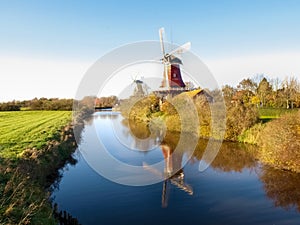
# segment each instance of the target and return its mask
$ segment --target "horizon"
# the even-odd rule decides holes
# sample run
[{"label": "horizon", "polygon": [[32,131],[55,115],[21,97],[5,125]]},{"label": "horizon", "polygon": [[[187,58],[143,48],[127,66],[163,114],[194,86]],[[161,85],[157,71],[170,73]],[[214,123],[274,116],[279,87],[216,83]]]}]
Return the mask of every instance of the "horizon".
[{"label": "horizon", "polygon": [[[140,3],[136,1],[100,3],[96,1],[71,3],[55,1],[41,3],[32,1],[20,2],[2,2],[0,10],[0,24],[4,35],[0,35],[0,72],[1,76],[0,91],[0,102],[16,100],[26,100],[43,97],[50,98],[75,98],[75,94],[81,80],[86,72],[97,60],[110,51],[126,44],[147,40],[159,41],[158,30],[161,26],[165,28],[167,41],[180,45],[189,41],[192,43],[191,51],[197,55],[210,70],[220,87],[226,84],[236,86],[241,80],[262,74],[271,79],[278,78],[282,80],[286,77],[300,77],[300,65],[297,61],[300,57],[300,14],[300,2],[295,0],[282,1],[270,0],[261,2],[257,0],[252,2],[238,1],[230,1],[222,2],[214,1],[186,2],[178,7],[173,8],[170,12],[162,9],[169,8],[169,3],[156,1],[144,3]],[[128,83],[132,82],[129,74]],[[125,83],[117,83],[121,87]]]}]

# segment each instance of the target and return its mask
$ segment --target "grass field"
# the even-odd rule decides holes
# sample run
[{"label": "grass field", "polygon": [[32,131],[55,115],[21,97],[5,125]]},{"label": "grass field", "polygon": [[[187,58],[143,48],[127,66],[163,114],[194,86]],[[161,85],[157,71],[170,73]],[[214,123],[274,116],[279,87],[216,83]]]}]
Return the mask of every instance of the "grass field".
[{"label": "grass field", "polygon": [[17,158],[22,151],[27,148],[35,148],[39,149],[45,146],[49,140],[53,139],[59,135],[58,131],[61,127],[66,125],[71,119],[71,111],[20,111],[16,112],[0,112],[0,157],[3,158],[11,158],[9,159]]},{"label": "grass field", "polygon": [[[64,162],[72,151],[69,145],[60,142],[60,138],[66,134],[66,129],[62,132],[59,131],[71,121],[71,111],[19,111],[15,112],[0,112],[0,224],[57,224],[52,216],[52,210],[45,187],[47,183],[47,177],[56,171],[60,164]],[[30,156],[20,154],[26,149],[32,149],[36,147],[35,151],[40,153],[39,158],[30,158]],[[60,144],[48,151],[44,147],[52,140],[58,140]]]},{"label": "grass field", "polygon": [[283,115],[287,113],[295,112],[299,109],[293,109],[277,108],[260,108],[259,111],[259,115],[261,119],[269,119],[278,118]]}]

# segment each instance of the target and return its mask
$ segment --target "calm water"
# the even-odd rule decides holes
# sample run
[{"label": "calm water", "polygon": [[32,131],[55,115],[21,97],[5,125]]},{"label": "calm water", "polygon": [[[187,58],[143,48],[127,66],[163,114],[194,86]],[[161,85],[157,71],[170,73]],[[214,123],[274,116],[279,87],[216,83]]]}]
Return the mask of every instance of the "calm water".
[{"label": "calm water", "polygon": [[132,124],[128,125],[118,113],[106,112],[100,112],[95,114],[94,118],[87,121],[79,149],[74,155],[78,161],[76,165],[66,165],[62,172],[62,178],[52,195],[60,210],[65,210],[78,219],[80,223],[85,225],[94,224],[207,224],[300,224],[300,176],[293,173],[275,170],[259,164],[247,153],[250,147],[233,143],[223,143],[220,152],[208,169],[203,172],[198,172],[199,164],[207,143],[203,140],[199,141],[196,149],[188,163],[171,178],[163,182],[145,186],[128,186],[115,183],[101,176],[91,168],[84,158],[88,154],[99,154],[99,147],[95,139],[95,130],[99,133],[106,148],[117,159],[132,165],[139,165],[143,162],[150,164],[160,161],[164,162],[164,171],[177,170],[178,165],[182,163],[188,154],[183,148],[173,155],[172,162],[164,160],[164,156],[170,152],[179,140],[179,135],[173,134],[167,134],[163,141],[149,135],[149,130]]}]

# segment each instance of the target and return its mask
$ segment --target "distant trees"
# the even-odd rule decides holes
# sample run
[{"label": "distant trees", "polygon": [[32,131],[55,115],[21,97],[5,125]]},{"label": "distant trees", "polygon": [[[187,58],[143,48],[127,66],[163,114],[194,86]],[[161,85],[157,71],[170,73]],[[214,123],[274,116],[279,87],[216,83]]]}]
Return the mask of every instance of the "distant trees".
[{"label": "distant trees", "polygon": [[100,108],[113,107],[118,103],[118,99],[117,96],[112,96],[108,97],[104,97],[96,98],[95,101],[95,107]]},{"label": "distant trees", "polygon": [[71,111],[73,106],[73,99],[64,99],[52,98],[48,99],[46,98],[42,98],[38,99],[36,98],[32,100],[31,100],[28,105],[31,110],[64,110]]},{"label": "distant trees", "polygon": [[278,80],[280,79],[268,80],[266,77],[260,76],[260,79],[249,79],[251,78],[243,79],[236,87],[232,87],[228,85],[225,85],[222,90],[224,99],[227,104],[230,103],[237,102],[248,105],[255,105],[259,107],[288,108],[300,108],[300,84],[296,77],[288,77],[282,81]]},{"label": "distant trees", "polygon": [[1,103],[0,106],[0,111],[19,111],[20,109],[20,104],[17,103],[19,102],[11,101],[13,102]]},{"label": "distant trees", "polygon": [[23,108],[27,110],[64,110],[68,111],[72,110],[73,104],[73,99],[68,99],[48,98],[50,99],[44,98],[35,98],[31,100],[19,101],[13,101],[4,103],[0,103],[0,111],[18,111],[22,109],[20,108]]},{"label": "distant trees", "polygon": [[102,97],[98,98],[94,96],[87,96],[80,100],[69,99],[49,98],[35,98],[31,100],[17,101],[13,101],[2,103],[0,103],[0,111],[18,111],[22,109],[25,110],[60,110],[71,111],[73,108],[73,103],[79,104],[80,106],[84,106],[88,108],[93,109],[96,107],[112,107],[116,105],[119,101],[117,97],[115,96],[106,97]]}]

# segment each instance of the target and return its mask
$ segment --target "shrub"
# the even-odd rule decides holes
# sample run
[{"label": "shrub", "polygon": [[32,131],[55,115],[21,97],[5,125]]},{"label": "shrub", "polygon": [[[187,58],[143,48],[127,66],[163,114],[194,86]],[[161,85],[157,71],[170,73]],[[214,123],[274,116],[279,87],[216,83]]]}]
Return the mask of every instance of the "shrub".
[{"label": "shrub", "polygon": [[266,124],[265,128],[261,131],[258,142],[261,147],[261,149],[258,154],[259,159],[264,162],[272,165],[279,168],[300,172],[300,110],[299,112],[287,114]]},{"label": "shrub", "polygon": [[150,96],[139,98],[141,97],[134,97],[134,96],[128,99],[122,100],[120,105],[120,109],[122,114],[125,118],[130,120],[137,121],[148,122],[152,114],[158,112],[159,110],[159,99],[154,95],[150,95]]},{"label": "shrub", "polygon": [[243,104],[239,103],[235,104],[232,104],[228,106],[227,105],[226,120],[227,118],[226,124],[226,128],[225,139],[234,141],[238,140],[238,136],[251,127],[255,124],[256,124],[259,118],[258,113],[257,107],[250,105],[247,106]]},{"label": "shrub", "polygon": [[241,142],[252,144],[258,145],[258,140],[261,132],[264,128],[265,126],[266,125],[262,123],[258,123],[251,127],[251,128],[246,130],[238,137],[238,141]]}]

